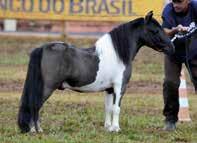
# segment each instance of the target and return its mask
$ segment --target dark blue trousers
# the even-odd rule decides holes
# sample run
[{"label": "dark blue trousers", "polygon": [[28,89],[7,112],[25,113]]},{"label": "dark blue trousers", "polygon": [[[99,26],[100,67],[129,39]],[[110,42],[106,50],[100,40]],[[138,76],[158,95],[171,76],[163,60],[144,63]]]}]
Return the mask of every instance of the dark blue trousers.
[{"label": "dark blue trousers", "polygon": [[192,78],[191,78],[196,92],[197,90],[197,56],[192,58],[192,60],[189,60],[187,63],[189,64],[186,64],[186,61],[179,61],[170,57],[166,55],[165,54],[164,66],[165,76],[163,86],[163,94],[164,104],[163,115],[164,115],[166,119],[164,120],[169,121],[174,123],[178,121],[179,102],[179,95],[178,90],[180,83],[180,75],[182,66],[184,63],[189,71],[190,69],[190,71]]}]

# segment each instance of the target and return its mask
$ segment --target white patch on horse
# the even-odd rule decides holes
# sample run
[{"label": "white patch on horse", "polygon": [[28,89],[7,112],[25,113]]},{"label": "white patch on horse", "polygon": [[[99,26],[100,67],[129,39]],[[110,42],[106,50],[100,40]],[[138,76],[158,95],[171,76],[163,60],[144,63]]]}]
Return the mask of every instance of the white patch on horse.
[{"label": "white patch on horse", "polygon": [[105,97],[105,122],[104,127],[108,130],[110,130],[112,124],[111,120],[113,109],[112,111],[113,107],[112,109],[113,105],[113,94],[109,94],[107,93]]},{"label": "white patch on horse", "polygon": [[95,45],[96,47],[96,53],[98,56],[100,61],[99,62],[99,68],[97,72],[96,79],[93,83],[80,87],[72,87],[67,84],[68,83],[63,83],[63,86],[66,88],[74,89],[82,91],[100,91],[113,86],[115,82],[116,83],[119,82],[121,86],[123,78],[123,73],[125,69],[125,65],[123,63],[119,58],[114,48],[111,37],[109,34],[106,34],[100,38],[96,43]]}]

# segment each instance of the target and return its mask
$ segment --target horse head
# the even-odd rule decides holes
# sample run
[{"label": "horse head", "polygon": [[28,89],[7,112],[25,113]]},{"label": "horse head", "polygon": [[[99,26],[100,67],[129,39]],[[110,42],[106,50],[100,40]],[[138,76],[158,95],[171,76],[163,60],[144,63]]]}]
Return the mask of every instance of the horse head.
[{"label": "horse head", "polygon": [[153,17],[153,12],[151,11],[145,16],[144,23],[144,32],[142,36],[143,43],[148,46],[152,48],[157,51],[167,53],[165,54],[170,54],[174,53],[174,46],[170,39],[164,32],[164,31],[161,26]]}]

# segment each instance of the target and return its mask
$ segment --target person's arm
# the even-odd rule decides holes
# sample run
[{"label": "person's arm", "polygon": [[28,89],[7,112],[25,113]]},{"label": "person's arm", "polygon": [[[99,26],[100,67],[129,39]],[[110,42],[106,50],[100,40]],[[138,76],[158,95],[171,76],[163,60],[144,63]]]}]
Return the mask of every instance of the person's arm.
[{"label": "person's arm", "polygon": [[164,32],[167,34],[165,35],[172,36],[177,33],[177,29],[173,28],[172,29],[164,28]]},{"label": "person's arm", "polygon": [[188,27],[182,26],[183,25],[179,25],[176,27],[171,28],[173,29],[165,28],[164,27],[164,32],[167,34],[165,35],[172,36],[177,33],[179,32],[183,32],[187,31]]}]

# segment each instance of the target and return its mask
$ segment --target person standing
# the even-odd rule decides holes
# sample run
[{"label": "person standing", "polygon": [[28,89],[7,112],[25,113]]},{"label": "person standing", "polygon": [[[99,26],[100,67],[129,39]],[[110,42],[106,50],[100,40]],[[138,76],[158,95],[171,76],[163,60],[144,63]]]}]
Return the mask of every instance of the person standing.
[{"label": "person standing", "polygon": [[[196,92],[197,90],[197,49],[193,49],[189,53],[189,55],[186,54],[186,42],[183,38],[182,40],[177,40],[174,42],[175,48],[175,53],[172,55],[165,55],[164,60],[164,72],[165,76],[163,86],[163,91],[164,105],[163,114],[165,117],[165,123],[164,130],[171,131],[175,130],[176,128],[176,122],[178,121],[179,103],[179,94],[178,90],[180,83],[180,76],[181,72],[182,64],[185,64],[187,68],[191,75],[191,79],[195,88]],[[162,13],[162,19],[163,21],[162,26],[166,34],[171,38],[177,33],[180,32],[186,32],[190,23],[195,22],[197,25],[197,1],[193,0],[172,0],[171,2],[166,5]]]}]

